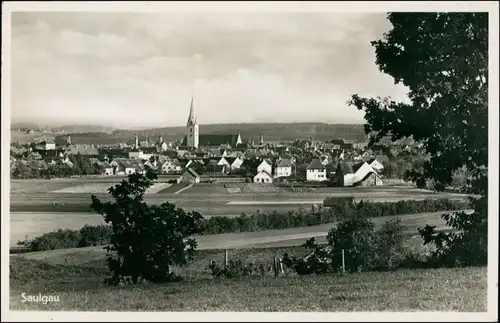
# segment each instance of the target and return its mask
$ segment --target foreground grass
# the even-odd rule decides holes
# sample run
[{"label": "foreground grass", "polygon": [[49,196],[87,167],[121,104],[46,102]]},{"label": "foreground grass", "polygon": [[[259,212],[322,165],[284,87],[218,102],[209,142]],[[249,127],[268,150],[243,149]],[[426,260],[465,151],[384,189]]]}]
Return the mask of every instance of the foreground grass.
[{"label": "foreground grass", "polygon": [[[10,269],[10,308],[16,310],[149,311],[386,311],[486,311],[487,268],[430,269],[426,270],[400,270],[382,273],[361,273],[345,275],[297,276],[292,274],[277,278],[269,276],[234,279],[213,279],[206,268],[208,260],[223,261],[223,252],[219,250],[206,250],[198,252],[195,260],[186,267],[173,269],[186,277],[184,282],[155,285],[151,284],[134,287],[110,287],[102,283],[107,271],[101,250],[88,249],[44,258],[33,254],[11,256]],[[299,247],[266,248],[230,250],[230,257],[270,264],[273,256],[287,252],[294,255],[306,254],[305,250]],[[22,303],[20,293],[58,295],[61,302],[44,305],[40,303]]]}]

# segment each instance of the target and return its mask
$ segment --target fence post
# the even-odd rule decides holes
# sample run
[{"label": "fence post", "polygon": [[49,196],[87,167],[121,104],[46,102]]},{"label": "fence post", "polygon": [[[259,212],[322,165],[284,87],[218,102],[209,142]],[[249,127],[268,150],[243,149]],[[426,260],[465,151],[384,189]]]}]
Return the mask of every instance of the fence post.
[{"label": "fence post", "polygon": [[343,248],[342,251],[342,272],[345,276],[345,253]]},{"label": "fence post", "polygon": [[284,268],[283,263],[281,257],[278,257],[279,261],[279,269],[281,274],[284,274]]},{"label": "fence post", "polygon": [[277,257],[275,256],[273,260],[273,266],[274,276],[278,276],[278,270]]},{"label": "fence post", "polygon": [[228,251],[229,250],[225,249],[225,256],[224,263],[226,268],[228,265],[228,259],[229,261],[228,256]]}]

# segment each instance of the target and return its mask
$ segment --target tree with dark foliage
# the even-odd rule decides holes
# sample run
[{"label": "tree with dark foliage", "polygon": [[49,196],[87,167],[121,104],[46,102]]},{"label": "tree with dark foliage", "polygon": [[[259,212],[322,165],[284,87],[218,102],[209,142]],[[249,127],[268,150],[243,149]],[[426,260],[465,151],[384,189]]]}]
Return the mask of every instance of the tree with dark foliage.
[{"label": "tree with dark foliage", "polygon": [[114,202],[102,202],[93,194],[91,208],[103,215],[105,220],[112,228],[111,245],[104,248],[108,251],[107,262],[112,275],[106,282],[113,284],[117,284],[126,282],[135,284],[143,280],[154,282],[172,281],[178,278],[170,270],[171,265],[184,265],[192,256],[197,244],[195,240],[188,238],[198,232],[203,218],[198,212],[187,213],[173,204],[167,202],[160,205],[147,205],[143,200],[144,193],[153,183],[158,176],[148,168],[145,174],[132,174],[125,180],[108,190]]},{"label": "tree with dark foliage", "polygon": [[451,183],[453,173],[464,166],[470,176],[467,180],[465,189],[469,194],[474,211],[472,215],[459,212],[442,216],[448,225],[457,230],[452,233],[438,233],[432,225],[419,230],[426,243],[434,243],[438,248],[436,255],[441,263],[452,266],[463,265],[487,264],[487,217],[488,117],[488,13],[389,13],[388,18],[394,27],[380,40],[372,42],[376,53],[376,63],[381,71],[393,77],[396,84],[400,83],[409,88],[410,104],[394,101],[389,98],[363,98],[354,94],[348,104],[366,112],[365,132],[376,134],[369,139],[373,143],[386,136],[390,136],[393,140],[410,137],[421,143],[430,157],[421,169],[410,171],[409,175],[421,187],[428,178],[444,185]]}]

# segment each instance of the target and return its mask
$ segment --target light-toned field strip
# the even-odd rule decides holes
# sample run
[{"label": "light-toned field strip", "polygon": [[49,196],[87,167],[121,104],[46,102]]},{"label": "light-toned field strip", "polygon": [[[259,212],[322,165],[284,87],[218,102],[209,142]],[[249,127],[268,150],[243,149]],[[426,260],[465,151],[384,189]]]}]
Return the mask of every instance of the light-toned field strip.
[{"label": "light-toned field strip", "polygon": [[187,190],[193,186],[193,184],[191,184],[187,186],[182,188],[175,192],[173,193],[175,194],[179,194],[184,191]]},{"label": "light-toned field strip", "polygon": [[225,204],[228,205],[278,205],[285,204],[283,205],[290,204],[322,204],[324,200],[301,200],[303,201],[297,200],[296,201],[290,200],[286,200],[284,201],[230,201]]},{"label": "light-toned field strip", "polygon": [[226,241],[217,240],[212,237],[202,236],[196,238],[199,244],[198,249],[203,250],[209,249],[232,248],[241,248],[261,244],[268,244],[278,242],[289,241],[303,239],[308,239],[312,237],[326,236],[329,233],[326,231],[319,231],[317,232],[311,232],[292,234],[286,234],[278,236],[272,236],[249,238],[243,238]]},{"label": "light-toned field strip", "polygon": [[172,184],[168,183],[155,183],[154,185],[150,187],[146,190],[145,194],[156,194],[159,192],[172,186]]},{"label": "light-toned field strip", "polygon": [[[109,188],[114,184],[108,183],[86,183],[78,185],[66,187],[48,192],[53,193],[72,193],[76,194],[81,193],[90,193],[88,194],[95,193],[93,194],[100,193],[108,193]],[[156,183],[146,190],[146,194],[155,194],[162,190],[163,190],[173,185],[169,183]]]},{"label": "light-toned field strip", "polygon": [[112,184],[106,183],[86,183],[78,185],[72,186],[71,186],[51,191],[49,192],[52,193],[107,193],[109,188],[113,185]]}]

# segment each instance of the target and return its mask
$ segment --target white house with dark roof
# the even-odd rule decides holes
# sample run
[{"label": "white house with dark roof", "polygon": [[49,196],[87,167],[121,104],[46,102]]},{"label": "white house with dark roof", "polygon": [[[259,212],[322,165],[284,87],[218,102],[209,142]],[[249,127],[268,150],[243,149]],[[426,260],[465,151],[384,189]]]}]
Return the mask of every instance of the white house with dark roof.
[{"label": "white house with dark roof", "polygon": [[273,183],[273,178],[271,174],[265,170],[262,170],[255,175],[253,179],[254,183],[258,183],[271,184]]},{"label": "white house with dark roof", "polygon": [[323,165],[319,159],[313,159],[310,164],[306,167],[306,180],[309,181],[323,181],[327,180],[326,168],[325,165]]},{"label": "white house with dark roof", "polygon": [[269,159],[265,159],[258,165],[257,169],[257,173],[263,172],[264,171],[268,173],[268,174],[272,174],[272,163]]},{"label": "white house with dark roof", "polygon": [[292,162],[288,159],[281,159],[278,164],[275,170],[275,178],[284,177],[288,177],[292,175]]}]

